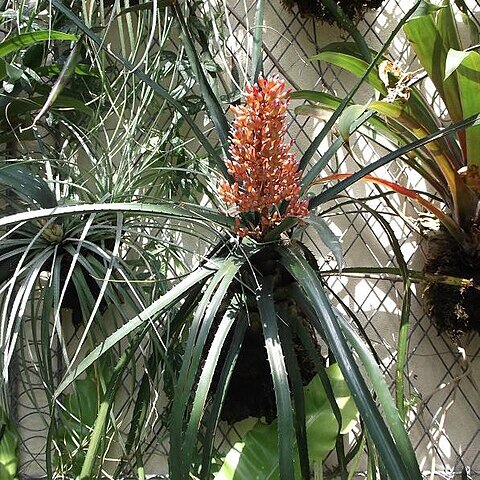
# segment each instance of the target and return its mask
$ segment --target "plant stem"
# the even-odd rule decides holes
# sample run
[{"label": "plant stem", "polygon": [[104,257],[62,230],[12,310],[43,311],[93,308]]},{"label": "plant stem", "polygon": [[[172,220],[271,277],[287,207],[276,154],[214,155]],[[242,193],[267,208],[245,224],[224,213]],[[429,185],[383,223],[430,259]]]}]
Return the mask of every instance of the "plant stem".
[{"label": "plant stem", "polygon": [[95,422],[84,463],[78,480],[88,480],[92,478],[92,473],[97,456],[98,450],[102,441],[108,420],[110,410],[118,388],[125,367],[129,359],[134,348],[131,348],[123,353],[116,365],[99,408],[98,414]]}]

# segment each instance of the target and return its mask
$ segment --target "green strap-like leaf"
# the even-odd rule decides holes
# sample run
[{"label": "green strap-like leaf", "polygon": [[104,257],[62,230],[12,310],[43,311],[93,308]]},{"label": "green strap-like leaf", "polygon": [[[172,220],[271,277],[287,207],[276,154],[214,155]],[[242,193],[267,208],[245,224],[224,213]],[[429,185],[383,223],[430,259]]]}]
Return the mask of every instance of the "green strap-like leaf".
[{"label": "green strap-like leaf", "polygon": [[[280,338],[285,356],[285,361],[290,382],[294,406],[294,421],[297,446],[301,477],[304,480],[310,480],[311,476],[310,471],[310,465],[306,423],[304,391],[300,368],[298,363],[293,340],[291,322],[289,322],[287,309],[283,308],[279,312],[280,321],[278,323]],[[298,464],[296,466],[298,471]]]},{"label": "green strap-like leaf", "polygon": [[229,383],[241,349],[248,325],[248,319],[246,314],[241,313],[237,320],[232,340],[229,346],[228,352],[224,361],[217,385],[217,390],[215,393],[209,416],[206,422],[206,429],[205,438],[202,445],[203,449],[202,470],[202,478],[210,478],[210,471],[212,463],[212,453],[215,440],[215,434],[220,418],[220,414],[227,392]]},{"label": "green strap-like leaf", "polygon": [[311,225],[317,232],[321,240],[324,244],[333,254],[336,260],[339,271],[341,271],[343,266],[343,252],[341,242],[339,238],[334,234],[325,220],[320,216],[311,214],[303,220]]},{"label": "green strap-like leaf", "polygon": [[362,418],[369,433],[372,438],[391,477],[397,480],[418,480],[422,478],[420,472],[413,474],[407,469],[401,454],[394,442],[386,425],[372,397],[348,346],[337,318],[318,278],[306,260],[291,249],[282,248],[280,251],[282,256],[282,262],[294,277],[309,299],[316,312],[319,323],[326,337],[328,345],[338,362]]},{"label": "green strap-like leaf", "polygon": [[348,187],[375,170],[404,155],[409,152],[414,150],[428,143],[470,126],[480,125],[480,115],[475,115],[466,119],[439,130],[421,139],[404,146],[395,151],[390,153],[353,174],[348,178],[339,182],[339,183],[316,196],[310,202],[310,207],[314,208],[334,198]]},{"label": "green strap-like leaf", "polygon": [[408,478],[421,478],[413,448],[405,428],[402,417],[396,407],[389,390],[388,386],[378,365],[368,348],[352,327],[339,315],[337,315],[347,338],[361,359],[380,403],[393,436],[399,451],[412,477]]},{"label": "green strap-like leaf", "polygon": [[257,82],[259,76],[262,72],[263,68],[263,25],[265,5],[265,0],[257,0],[254,25],[252,55],[252,67],[251,80],[253,83]]},{"label": "green strap-like leaf", "polygon": [[41,30],[37,31],[19,34],[1,42],[0,47],[0,57],[4,57],[9,54],[20,50],[34,44],[53,40],[74,41],[78,39],[78,35],[69,34],[62,32],[51,30]]},{"label": "green strap-like leaf", "polygon": [[200,423],[203,416],[208,395],[210,390],[213,377],[215,372],[218,367],[218,363],[222,349],[229,333],[235,321],[239,308],[238,298],[234,300],[221,320],[210,347],[198,381],[191,412],[185,436],[184,446],[182,450],[182,454],[188,467],[193,456],[198,437],[198,432],[200,427]]},{"label": "green strap-like leaf", "polygon": [[273,298],[273,278],[269,276],[261,278],[260,288],[257,296],[257,300],[268,359],[270,365],[276,400],[278,424],[278,435],[280,480],[292,480],[294,477],[294,466],[292,454],[292,446],[294,435],[292,407],[288,377],[279,336],[275,308]]},{"label": "green strap-like leaf", "polygon": [[185,416],[190,404],[191,391],[198,376],[202,355],[212,324],[219,309],[235,276],[246,259],[232,257],[222,262],[220,267],[211,280],[196,311],[190,328],[186,347],[174,397],[171,416],[170,441],[170,474],[174,480],[181,480],[189,476],[195,444],[198,437],[198,424],[200,417],[202,403],[205,399],[208,392],[202,389],[197,398],[196,410],[192,413],[194,417],[184,436],[183,433]]}]

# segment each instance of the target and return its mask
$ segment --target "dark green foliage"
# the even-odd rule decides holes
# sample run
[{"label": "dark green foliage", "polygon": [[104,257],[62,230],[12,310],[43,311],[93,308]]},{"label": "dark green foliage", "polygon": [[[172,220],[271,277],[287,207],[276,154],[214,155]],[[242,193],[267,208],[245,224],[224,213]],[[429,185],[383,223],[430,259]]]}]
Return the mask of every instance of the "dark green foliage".
[{"label": "dark green foliage", "polygon": [[[307,17],[332,24],[336,22],[335,17],[325,5],[322,0],[281,0],[281,2],[288,11],[295,12],[297,8],[302,17]],[[336,2],[337,4],[350,19],[357,19],[362,17],[367,10],[380,7],[384,0],[341,0]]]},{"label": "dark green foliage", "polygon": [[[241,293],[242,289],[251,290],[252,294],[247,294],[242,314],[249,318],[249,323],[227,392],[221,418],[231,424],[249,417],[264,418],[269,424],[277,415],[274,388],[260,319],[260,315],[254,293],[257,272],[272,276],[274,291],[273,298],[277,311],[282,312],[282,320],[292,329],[299,323],[308,331],[319,355],[320,349],[316,337],[305,316],[289,293],[288,286],[294,282],[293,278],[278,261],[279,257],[275,249],[266,246],[251,258],[251,264],[243,267],[240,280],[233,283],[229,292]],[[307,385],[315,375],[315,367],[297,335],[293,335],[293,343],[303,385]],[[221,368],[228,351],[233,331],[230,336],[222,352],[213,385],[214,391]],[[223,312],[217,315],[217,323],[221,320]]]}]

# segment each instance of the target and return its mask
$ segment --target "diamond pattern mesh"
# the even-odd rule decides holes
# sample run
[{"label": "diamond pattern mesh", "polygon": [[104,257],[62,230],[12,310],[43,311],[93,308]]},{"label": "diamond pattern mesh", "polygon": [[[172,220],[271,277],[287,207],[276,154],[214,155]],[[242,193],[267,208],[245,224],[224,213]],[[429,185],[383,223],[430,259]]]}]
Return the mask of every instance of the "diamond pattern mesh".
[{"label": "diamond pattern mesh", "polygon": [[[426,479],[480,479],[480,431],[479,360],[480,342],[477,336],[466,340],[461,351],[455,348],[448,339],[438,335],[422,311],[420,286],[414,284],[410,322],[411,330],[406,376],[408,395],[411,407],[409,411],[410,436]],[[410,268],[421,269],[423,254],[422,242],[412,221],[418,214],[409,202],[394,197],[390,198],[393,209],[382,199],[374,199],[379,190],[365,184],[358,184],[349,192],[356,197],[370,199],[365,205],[346,202],[329,215],[332,230],[342,238],[346,268],[371,267],[396,267],[397,263],[385,228],[366,208],[382,212],[399,244]],[[264,73],[279,73],[295,88],[323,90],[342,97],[353,86],[353,79],[347,74],[320,63],[306,60],[329,42],[345,40],[346,36],[335,27],[317,24],[308,19],[297,18],[283,10],[278,0],[267,0],[265,19]],[[395,375],[396,349],[404,285],[396,278],[354,275],[351,271],[340,276],[328,272],[336,265],[326,249],[319,248],[317,253],[322,262],[326,281],[342,309],[342,304],[356,314],[379,353],[387,377],[393,385]],[[16,398],[22,431],[22,470],[32,475],[43,471],[45,462],[43,449],[48,408],[40,382],[36,390],[22,391],[22,378],[29,374],[29,383],[35,385],[35,362],[30,359],[18,359],[17,372],[22,371],[13,394]],[[225,42],[223,46],[224,60],[234,70],[242,72],[251,42],[252,27],[256,2],[248,0],[226,0],[220,7],[226,13]],[[413,1],[387,0],[379,10],[369,13],[358,25],[372,48],[379,48]],[[326,169],[326,173],[352,171],[358,165],[380,157],[384,151],[379,147],[374,148],[361,135],[351,139],[352,154],[339,153]],[[160,418],[151,422],[151,442],[145,450],[148,472],[164,472],[168,441],[157,441],[164,433]],[[292,116],[289,130],[299,152],[304,151],[319,128],[315,121],[301,116]],[[420,189],[427,187],[399,161],[375,173],[380,176]],[[400,37],[394,41],[389,49],[390,56],[410,68],[416,60],[406,44]],[[224,449],[239,433],[224,426],[217,448]],[[371,93],[366,88],[358,93],[358,101],[366,101]],[[477,14],[480,7],[472,1],[468,4]],[[319,242],[312,236],[310,240],[312,246],[317,246]],[[356,478],[366,478],[360,472]]]}]

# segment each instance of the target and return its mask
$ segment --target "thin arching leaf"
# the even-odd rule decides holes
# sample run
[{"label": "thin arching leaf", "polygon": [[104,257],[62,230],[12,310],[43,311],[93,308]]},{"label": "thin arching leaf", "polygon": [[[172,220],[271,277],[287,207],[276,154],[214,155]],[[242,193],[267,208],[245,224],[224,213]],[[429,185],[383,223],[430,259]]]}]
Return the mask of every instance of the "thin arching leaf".
[{"label": "thin arching leaf", "polygon": [[133,203],[107,203],[85,204],[43,209],[22,213],[7,216],[0,219],[0,227],[38,219],[55,217],[63,215],[79,214],[95,212],[99,213],[104,212],[119,212],[146,215],[155,215],[164,216],[168,218],[184,218],[193,221],[212,221],[232,227],[234,224],[234,220],[213,210],[207,208],[195,206],[180,206],[173,204],[156,205],[152,204],[131,202]]},{"label": "thin arching leaf", "polygon": [[[205,102],[211,119],[216,129],[219,139],[225,153],[229,150],[228,146],[229,128],[225,113],[207,79],[206,75],[187,26],[184,19],[179,3],[175,2],[173,8],[182,30],[183,42],[192,67],[199,83],[203,98]],[[219,163],[217,161],[217,166],[227,178],[228,176],[227,169],[223,161]]]},{"label": "thin arching leaf", "polygon": [[81,45],[79,41],[71,51],[66,61],[47,98],[44,104],[33,120],[32,125],[36,125],[40,118],[44,115],[60,96],[64,88],[74,73],[76,65],[80,57],[80,49]]},{"label": "thin arching leaf", "polygon": [[57,397],[77,378],[89,367],[116,344],[142,326],[146,325],[148,321],[152,320],[164,312],[175,303],[179,302],[188,290],[207,277],[211,275],[215,272],[216,267],[213,265],[209,268],[201,268],[193,272],[142,312],[133,318],[103,341],[76,366],[68,372],[58,387],[55,393]]},{"label": "thin arching leaf", "polygon": [[83,22],[78,17],[78,16],[67,7],[59,0],[51,0],[56,9],[64,14],[72,23],[100,48],[124,66],[127,71],[135,75],[158,95],[172,105],[176,110],[188,124],[201,144],[216,163],[221,171],[225,168],[223,160],[215,148],[200,129],[192,117],[179,101],[174,98],[168,91],[156,82],[148,75],[121,55],[112,51],[110,43],[101,38],[95,33]]}]

